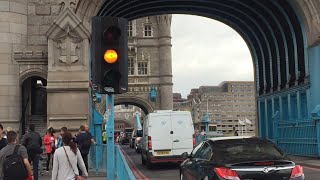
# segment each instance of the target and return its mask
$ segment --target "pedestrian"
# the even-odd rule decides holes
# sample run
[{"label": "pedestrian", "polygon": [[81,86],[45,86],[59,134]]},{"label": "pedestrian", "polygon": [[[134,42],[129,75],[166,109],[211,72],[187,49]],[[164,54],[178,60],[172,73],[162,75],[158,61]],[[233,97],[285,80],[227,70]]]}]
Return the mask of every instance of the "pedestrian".
[{"label": "pedestrian", "polygon": [[55,153],[55,158],[53,159],[53,163],[52,176],[51,180],[77,180],[82,178],[78,178],[79,172],[78,167],[77,169],[77,165],[78,163],[79,167],[83,173],[83,177],[86,179],[88,177],[88,173],[86,169],[85,165],[80,152],[76,145],[72,140],[72,134],[69,132],[65,132],[62,136],[63,145],[62,147],[57,149]]},{"label": "pedestrian", "polygon": [[67,127],[63,127],[60,129],[60,133],[57,143],[57,147],[56,148],[62,147],[63,145],[62,139],[62,135],[66,132],[67,132]]},{"label": "pedestrian", "polygon": [[[92,139],[93,139],[91,133],[86,132],[85,130],[85,126],[81,125],[80,128],[80,132],[77,136],[75,140],[75,141],[78,145],[80,152],[86,167],[87,172],[88,170],[88,155],[90,150]],[[80,175],[82,175],[82,173],[80,170]]]},{"label": "pedestrian", "polygon": [[40,155],[42,152],[42,140],[40,134],[37,132],[35,132],[35,126],[34,124],[30,124],[29,128],[29,132],[23,136],[22,143],[22,145],[26,147],[30,164],[32,161],[33,169],[34,180],[38,180],[39,171],[38,173],[39,167]]},{"label": "pedestrian", "polygon": [[95,144],[96,144],[96,143],[91,133],[90,133],[88,124],[85,124],[85,133],[86,131],[89,135],[90,137],[91,135],[91,142]]},{"label": "pedestrian", "polygon": [[[14,131],[8,131],[7,134],[7,139],[8,143],[6,147],[3,148],[0,152],[0,180],[4,180],[5,176],[8,180],[10,177],[15,179],[18,180],[19,176],[19,180],[23,177],[25,178],[22,180],[33,180],[32,171],[28,158],[28,155],[27,150],[24,146],[20,145],[17,145],[18,140],[17,137],[17,133]],[[9,163],[8,162],[10,155],[14,155],[14,153],[16,153],[20,156],[19,161],[17,161]],[[11,164],[15,164],[14,166],[10,166]]]},{"label": "pedestrian", "polygon": [[6,135],[4,133],[2,124],[0,124],[0,150],[6,146],[7,144],[7,140],[4,136]]},{"label": "pedestrian", "polygon": [[53,157],[53,155],[55,151],[55,144],[56,138],[54,134],[54,131],[52,127],[50,127],[47,132],[45,136],[44,137],[44,143],[46,151],[47,156],[46,171],[49,172],[49,166],[51,158],[51,154]]}]

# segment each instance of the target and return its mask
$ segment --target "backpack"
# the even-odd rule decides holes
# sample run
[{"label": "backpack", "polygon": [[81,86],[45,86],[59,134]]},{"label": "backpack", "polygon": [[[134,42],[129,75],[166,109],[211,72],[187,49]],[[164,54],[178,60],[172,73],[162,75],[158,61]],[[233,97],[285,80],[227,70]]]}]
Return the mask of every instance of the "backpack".
[{"label": "backpack", "polygon": [[21,157],[18,153],[18,149],[20,148],[20,145],[16,145],[12,154],[7,156],[4,162],[3,166],[4,180],[26,180],[28,176],[28,174],[23,161]]},{"label": "backpack", "polygon": [[83,142],[81,144],[81,150],[89,150],[91,146],[91,136],[87,133],[83,133]]}]

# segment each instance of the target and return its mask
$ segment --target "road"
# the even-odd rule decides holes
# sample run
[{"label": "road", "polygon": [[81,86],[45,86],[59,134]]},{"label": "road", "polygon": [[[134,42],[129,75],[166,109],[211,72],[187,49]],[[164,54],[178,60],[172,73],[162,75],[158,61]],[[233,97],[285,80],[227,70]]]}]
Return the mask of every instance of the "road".
[{"label": "road", "polygon": [[[170,164],[161,164],[154,167],[150,170],[145,167],[141,162],[141,158],[140,154],[136,153],[133,149],[129,148],[129,146],[125,145],[126,146],[121,146],[131,159],[139,171],[145,176],[151,180],[165,180],[163,179],[170,180],[178,180],[179,178],[179,167],[178,165]],[[319,180],[320,174],[320,169],[319,169],[304,167],[304,171],[306,179],[307,180]]]},{"label": "road", "polygon": [[179,165],[173,164],[162,164],[154,166],[151,170],[146,168],[146,166],[142,165],[141,160],[141,155],[135,152],[134,149],[129,148],[129,146],[127,145],[122,146],[122,147],[127,154],[131,159],[135,165],[138,169],[143,175],[151,180],[165,180],[163,179],[170,180],[178,180],[179,178]]}]

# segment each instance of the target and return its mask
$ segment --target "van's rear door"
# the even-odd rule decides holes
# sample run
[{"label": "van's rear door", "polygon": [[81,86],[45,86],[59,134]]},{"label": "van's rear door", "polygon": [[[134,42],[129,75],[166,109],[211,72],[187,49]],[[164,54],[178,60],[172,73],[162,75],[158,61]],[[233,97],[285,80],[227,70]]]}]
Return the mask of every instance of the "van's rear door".
[{"label": "van's rear door", "polygon": [[171,154],[172,144],[172,137],[170,133],[171,129],[170,113],[158,113],[151,116],[150,121],[150,127],[149,125],[150,131],[148,132],[151,132],[149,136],[151,136],[152,148],[154,150],[154,154],[155,156],[160,155],[169,155]]},{"label": "van's rear door", "polygon": [[172,129],[173,132],[172,137],[172,147],[173,155],[180,155],[185,152],[191,153],[191,152],[193,148],[193,135],[194,131],[192,122],[191,115],[187,113],[174,113],[171,115]]}]

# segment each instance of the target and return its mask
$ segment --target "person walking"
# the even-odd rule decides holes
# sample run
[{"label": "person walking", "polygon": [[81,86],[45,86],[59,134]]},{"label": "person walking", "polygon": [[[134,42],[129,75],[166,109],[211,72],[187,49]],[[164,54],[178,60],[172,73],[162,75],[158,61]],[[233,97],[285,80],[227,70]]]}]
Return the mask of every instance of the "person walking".
[{"label": "person walking", "polygon": [[0,124],[0,150],[4,148],[7,144],[7,140],[4,136],[5,134],[4,133],[2,124]]},{"label": "person walking", "polygon": [[[92,139],[93,139],[90,133],[87,133],[85,130],[85,126],[81,125],[80,128],[80,132],[77,136],[75,140],[75,141],[78,145],[80,152],[86,167],[87,172],[88,170],[88,155],[90,150]],[[80,176],[82,174],[81,170],[80,172]]]},{"label": "person walking", "polygon": [[42,138],[41,138],[39,133],[37,132],[35,132],[35,126],[34,124],[30,124],[29,128],[29,132],[23,136],[22,143],[22,145],[26,147],[29,159],[29,162],[32,162],[33,168],[33,170],[34,180],[38,180],[38,176],[39,174],[38,169],[39,171],[39,165],[40,155],[42,152],[42,147],[41,149],[42,143]]},{"label": "person walking", "polygon": [[95,144],[96,144],[96,143],[91,133],[90,133],[88,124],[85,124],[85,132],[88,133],[91,138],[91,142]]},{"label": "person walking", "polygon": [[49,166],[51,158],[51,155],[53,155],[55,151],[55,144],[56,138],[54,134],[54,131],[52,127],[50,127],[47,132],[45,136],[44,137],[44,143],[46,151],[47,156],[46,171],[49,172]]},{"label": "person walking", "polygon": [[67,127],[62,127],[60,130],[60,135],[57,141],[57,147],[55,148],[59,148],[63,146],[62,137],[65,132],[67,132]]},{"label": "person walking", "polygon": [[[24,146],[20,145],[17,145],[18,140],[17,139],[17,133],[13,131],[8,131],[7,134],[7,139],[8,143],[6,147],[3,148],[0,152],[0,180],[3,180],[5,176],[6,177],[15,177],[15,180],[17,176],[27,176],[22,180],[33,180],[32,171],[28,158],[28,155],[27,150]],[[22,168],[23,169],[17,169],[17,167],[21,167],[17,164],[14,166],[7,166],[5,171],[5,166],[4,166],[9,157],[15,153],[17,153],[21,158]],[[11,173],[13,172],[17,172],[15,174]],[[16,163],[19,163],[17,160]]]},{"label": "person walking", "polygon": [[77,167],[77,163],[82,173],[83,171],[83,176],[85,179],[88,177],[88,173],[85,166],[83,159],[82,159],[80,151],[72,140],[72,134],[69,132],[65,132],[62,136],[63,146],[55,151],[55,156],[53,160],[53,163],[52,176],[51,180],[77,180],[77,176],[79,176],[79,171]]}]

